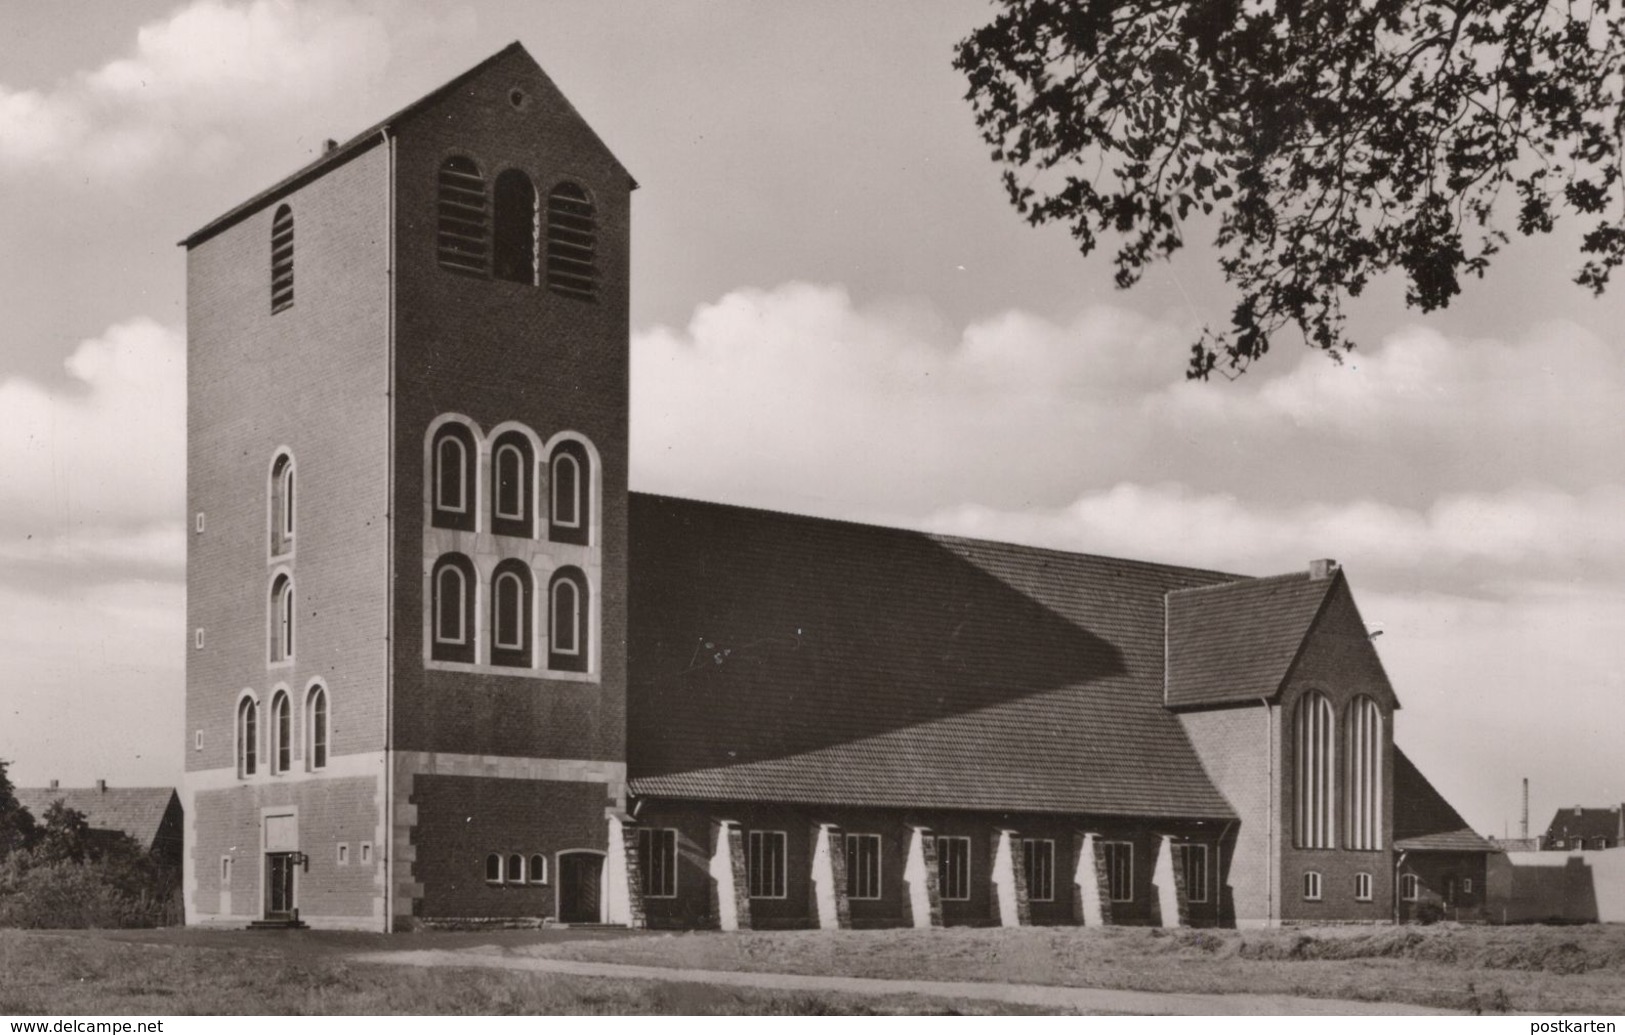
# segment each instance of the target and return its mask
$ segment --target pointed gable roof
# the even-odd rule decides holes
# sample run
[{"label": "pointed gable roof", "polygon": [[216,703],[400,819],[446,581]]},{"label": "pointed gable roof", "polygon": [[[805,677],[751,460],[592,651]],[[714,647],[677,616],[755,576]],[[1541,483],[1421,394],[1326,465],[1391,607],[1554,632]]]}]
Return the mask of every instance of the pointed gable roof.
[{"label": "pointed gable roof", "polygon": [[1166,598],[1167,650],[1164,695],[1169,708],[1210,706],[1253,702],[1262,697],[1274,698],[1282,688],[1309,635],[1343,577],[1340,571],[1319,580],[1304,572],[1171,591]]},{"label": "pointed gable roof", "polygon": [[636,181],[536,62],[520,42],[514,41],[461,74],[333,148],[265,190],[244,201],[208,223],[178,243],[190,249],[332,170],[385,141],[386,132],[400,127],[510,57],[519,56],[553,89],[565,107],[593,137],[635,190]]},{"label": "pointed gable roof", "polygon": [[57,801],[83,814],[91,830],[118,831],[129,835],[144,848],[151,848],[158,837],[165,818],[171,807],[179,811],[179,800],[174,787],[108,787],[104,789],[90,788],[16,788],[16,799],[43,825],[45,812]]},{"label": "pointed gable roof", "polygon": [[1439,851],[1490,852],[1498,849],[1473,831],[1465,820],[1432,785],[1402,750],[1394,745],[1394,830],[1395,848],[1406,851]]}]

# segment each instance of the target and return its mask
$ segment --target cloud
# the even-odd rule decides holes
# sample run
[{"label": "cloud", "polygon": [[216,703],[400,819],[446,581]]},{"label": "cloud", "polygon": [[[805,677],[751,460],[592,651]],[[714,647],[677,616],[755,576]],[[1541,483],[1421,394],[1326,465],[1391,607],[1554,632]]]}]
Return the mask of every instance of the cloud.
[{"label": "cloud", "polygon": [[[64,363],[70,382],[56,389],[15,377],[0,382],[0,452],[0,534],[34,536],[66,553],[106,550],[109,539],[177,520],[184,507],[185,461],[185,352],[180,332],[143,318],[112,326],[99,337],[81,343]],[[63,536],[82,529],[89,538],[76,547],[61,543]]]},{"label": "cloud", "polygon": [[10,90],[0,84],[0,169],[82,165],[97,173],[135,174],[174,160],[211,161],[238,151],[258,131],[287,116],[319,110],[342,126],[363,125],[364,107],[394,61],[439,39],[468,34],[470,22],[462,13],[405,19],[385,0],[253,0],[247,4],[196,0],[165,18],[140,27],[130,52],[96,69],[70,77],[49,90]]},{"label": "cloud", "polygon": [[1450,495],[1419,511],[1377,501],[1280,505],[1244,501],[1229,495],[1196,493],[1184,486],[1120,484],[1104,491],[1086,494],[1064,507],[1006,511],[973,504],[947,508],[925,519],[925,527],[948,533],[1255,574],[1296,570],[1312,557],[1336,556],[1362,584],[1470,584],[1496,594],[1529,580],[1574,578],[1600,582],[1625,581],[1625,546],[1616,531],[1625,524],[1625,488],[1604,485],[1578,496],[1532,486],[1497,493]]}]

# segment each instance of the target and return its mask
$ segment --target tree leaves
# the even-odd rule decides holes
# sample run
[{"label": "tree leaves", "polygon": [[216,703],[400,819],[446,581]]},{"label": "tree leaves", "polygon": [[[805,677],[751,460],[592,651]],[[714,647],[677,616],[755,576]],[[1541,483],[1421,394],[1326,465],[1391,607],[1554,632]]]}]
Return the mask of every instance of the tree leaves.
[{"label": "tree leaves", "polygon": [[954,63],[970,84],[967,95],[1014,207],[1033,224],[1065,224],[1084,255],[1112,237],[1116,283],[1125,289],[1184,246],[1189,219],[1214,214],[1220,268],[1239,296],[1226,328],[1206,328],[1193,347],[1187,376],[1240,375],[1287,328],[1337,359],[1356,344],[1345,336],[1341,302],[1387,271],[1404,275],[1407,303],[1429,312],[1460,295],[1462,277],[1481,276],[1509,238],[1496,217],[1510,218],[1519,234],[1547,233],[1564,211],[1590,218],[1577,282],[1599,293],[1625,258],[1625,201],[1621,173],[1625,78],[1620,18],[1611,0],[1554,4],[1545,0],[1282,0],[1004,0],[995,19],[960,42]]}]

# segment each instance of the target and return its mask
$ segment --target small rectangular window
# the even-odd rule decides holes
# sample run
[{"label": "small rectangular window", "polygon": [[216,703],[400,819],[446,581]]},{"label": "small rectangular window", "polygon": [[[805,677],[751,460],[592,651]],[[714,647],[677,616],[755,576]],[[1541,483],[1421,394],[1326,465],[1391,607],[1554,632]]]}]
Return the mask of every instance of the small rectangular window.
[{"label": "small rectangular window", "polygon": [[747,866],[750,897],[781,899],[786,897],[786,860],[787,834],[777,831],[753,831],[749,833],[747,849]]},{"label": "small rectangular window", "polygon": [[677,893],[677,833],[676,829],[639,828],[639,861],[643,882],[643,895],[653,898],[675,898]]},{"label": "small rectangular window", "polygon": [[373,843],[364,841],[360,843],[359,850],[359,862],[363,865],[371,864],[373,860],[372,856],[373,852]]},{"label": "small rectangular window", "polygon": [[204,629],[200,627],[195,630],[195,649],[200,650],[204,649]]},{"label": "small rectangular window", "polygon": [[847,869],[847,887],[849,900],[876,900],[881,898],[881,837],[874,834],[847,834],[845,842]]},{"label": "small rectangular window", "polygon": [[1321,873],[1311,871],[1305,873],[1303,877],[1303,898],[1307,901],[1318,901],[1322,900]]},{"label": "small rectangular window", "polygon": [[230,856],[222,856],[220,860],[220,883],[223,888],[229,888],[231,884],[233,861]]},{"label": "small rectangular window", "polygon": [[1472,878],[1463,878],[1462,885],[1462,890],[1464,895],[1470,895],[1473,891],[1473,882]]},{"label": "small rectangular window", "polygon": [[971,868],[970,841],[969,837],[938,837],[936,841],[937,852],[939,896],[944,901],[964,901],[970,898],[970,874]]},{"label": "small rectangular window", "polygon": [[202,751],[204,744],[204,737],[202,729],[195,731],[195,751]]},{"label": "small rectangular window", "polygon": [[349,847],[348,843],[338,843],[337,848],[337,864],[341,866],[345,866],[349,864]]},{"label": "small rectangular window", "polygon": [[1368,873],[1358,873],[1355,878],[1355,900],[1363,902],[1373,901],[1373,886],[1372,875]]},{"label": "small rectangular window", "polygon": [[1208,846],[1204,844],[1185,844],[1183,854],[1184,872],[1187,901],[1191,903],[1206,903],[1208,899],[1209,878],[1208,855]]},{"label": "small rectangular window", "polygon": [[1022,843],[1024,872],[1026,877],[1029,901],[1049,902],[1054,900],[1054,873],[1055,841],[1047,839],[1024,839]]},{"label": "small rectangular window", "polygon": [[1133,844],[1129,842],[1102,842],[1101,846],[1105,859],[1110,897],[1112,902],[1128,902],[1133,900],[1134,883],[1133,878]]},{"label": "small rectangular window", "polygon": [[202,511],[198,511],[195,517],[195,528],[196,534],[202,534],[205,530],[205,513]]}]

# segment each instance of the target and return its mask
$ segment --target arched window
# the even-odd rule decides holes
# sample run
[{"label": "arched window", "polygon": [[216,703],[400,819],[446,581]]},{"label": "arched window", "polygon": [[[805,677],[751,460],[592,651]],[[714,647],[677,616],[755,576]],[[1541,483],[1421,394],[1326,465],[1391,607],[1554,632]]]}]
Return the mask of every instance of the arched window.
[{"label": "arched window", "polygon": [[258,710],[257,703],[252,697],[245,697],[241,702],[238,709],[237,734],[237,751],[239,776],[253,776],[257,768],[258,746]]},{"label": "arched window", "polygon": [[290,770],[291,762],[291,744],[292,724],[291,711],[288,695],[284,692],[278,691],[273,697],[271,707],[271,734],[272,738],[271,759],[271,772],[276,773],[284,773]]},{"label": "arched window", "polygon": [[586,301],[595,301],[598,272],[595,263],[596,223],[594,206],[588,193],[579,185],[567,181],[557,184],[551,191],[548,200],[547,233],[547,286],[552,292]]},{"label": "arched window", "polygon": [[1377,702],[1369,696],[1359,695],[1350,702],[1345,712],[1344,732],[1345,736],[1343,784],[1344,846],[1356,850],[1377,850],[1383,848],[1382,801],[1383,716]]},{"label": "arched window", "polygon": [[532,582],[530,570],[521,560],[509,559],[498,565],[493,574],[491,594],[492,665],[527,667],[532,666]]},{"label": "arched window", "polygon": [[1294,842],[1298,848],[1334,848],[1333,806],[1334,800],[1334,718],[1331,704],[1322,693],[1311,691],[1303,696],[1297,707],[1294,744],[1296,815]]},{"label": "arched window", "polygon": [[295,470],[292,456],[284,452],[277,455],[272,466],[270,480],[270,539],[272,556],[284,555],[292,550],[295,527]]},{"label": "arched window", "polygon": [[503,859],[498,853],[491,853],[486,857],[485,872],[486,883],[497,884],[503,883]]},{"label": "arched window", "polygon": [[439,264],[446,269],[483,276],[487,273],[489,251],[486,185],[478,167],[470,158],[454,155],[440,166],[438,185],[438,219],[436,244]]},{"label": "arched window", "polygon": [[451,421],[440,426],[435,433],[431,448],[433,508],[432,522],[433,526],[468,531],[475,531],[476,461],[477,451],[473,431],[461,422]]},{"label": "arched window", "polygon": [[524,867],[524,857],[514,852],[507,857],[507,868],[504,880],[508,883],[521,884],[525,882]]},{"label": "arched window", "polygon": [[529,861],[529,882],[535,884],[547,884],[547,860],[544,854],[532,854]]},{"label": "arched window", "polygon": [[269,660],[273,663],[284,662],[293,659],[295,644],[295,591],[292,577],[285,573],[279,573],[273,580],[270,595],[270,615]]},{"label": "arched window", "polygon": [[317,685],[311,689],[307,697],[305,723],[306,735],[306,758],[308,767],[313,770],[323,769],[327,765],[329,737],[327,692],[323,686]]},{"label": "arched window", "polygon": [[510,431],[498,436],[495,441],[492,456],[492,532],[503,535],[534,537],[533,493],[530,488],[535,464],[531,441],[519,431]]},{"label": "arched window", "polygon": [[506,169],[495,180],[493,252],[494,275],[499,279],[534,285],[538,283],[537,242],[539,216],[536,190],[529,177],[518,169]]},{"label": "arched window", "polygon": [[592,472],[588,451],[581,442],[567,439],[558,443],[551,453],[549,538],[554,541],[586,546],[590,539]]},{"label": "arched window", "polygon": [[566,567],[555,572],[549,587],[549,625],[550,633],[548,667],[555,670],[573,672],[585,672],[589,670],[590,657],[589,648],[589,596],[586,578],[578,568]]},{"label": "arched window", "polygon": [[291,307],[294,301],[294,218],[290,207],[285,204],[277,209],[273,219],[271,245],[271,312],[275,314]]},{"label": "arched window", "polygon": [[438,560],[432,572],[432,634],[431,657],[436,660],[471,663],[475,660],[473,628],[476,574],[474,567],[467,557],[460,554],[448,554]]}]

